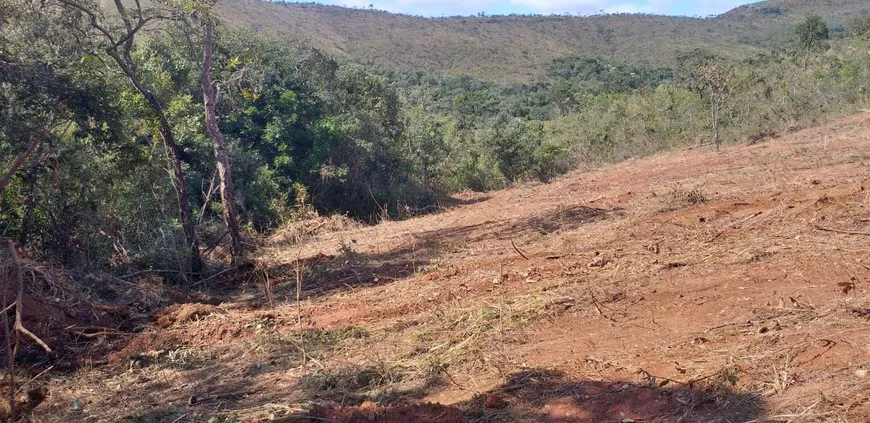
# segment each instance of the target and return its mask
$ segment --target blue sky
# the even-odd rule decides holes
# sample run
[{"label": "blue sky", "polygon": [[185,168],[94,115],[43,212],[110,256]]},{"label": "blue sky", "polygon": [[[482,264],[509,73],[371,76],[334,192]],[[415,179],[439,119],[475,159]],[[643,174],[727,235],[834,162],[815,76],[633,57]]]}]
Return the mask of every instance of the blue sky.
[{"label": "blue sky", "polygon": [[458,15],[472,15],[482,11],[488,14],[533,13],[548,14],[552,13],[593,14],[601,11],[610,12],[650,13],[688,16],[718,14],[740,5],[754,2],[745,0],[621,0],[614,1],[600,0],[316,0],[321,3],[343,6],[367,8],[371,4],[376,9],[427,16]]}]

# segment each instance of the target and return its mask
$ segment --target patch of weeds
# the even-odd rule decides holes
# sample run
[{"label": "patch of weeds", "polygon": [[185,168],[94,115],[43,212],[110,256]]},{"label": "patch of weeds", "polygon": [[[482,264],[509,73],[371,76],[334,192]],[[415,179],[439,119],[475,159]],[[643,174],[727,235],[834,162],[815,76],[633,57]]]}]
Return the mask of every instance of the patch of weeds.
[{"label": "patch of weeds", "polygon": [[704,193],[698,188],[694,188],[694,189],[686,191],[676,189],[671,193],[671,197],[676,201],[684,204],[693,205],[704,204],[709,200]]},{"label": "patch of weeds", "polygon": [[258,329],[256,338],[252,342],[253,351],[272,357],[289,359],[293,362],[304,361],[306,357],[321,356],[326,352],[334,350],[343,343],[350,340],[367,338],[370,334],[362,328],[349,326],[333,330],[309,329],[297,334],[281,334],[276,327],[263,326]]},{"label": "patch of weeds", "polygon": [[[551,318],[564,313],[569,309],[565,298],[543,296],[539,294],[510,300],[503,303],[468,309],[447,308],[435,312],[428,324],[422,326],[415,332],[411,334],[411,349],[402,356],[407,359],[418,360],[417,368],[426,369],[471,365],[475,363],[486,366],[494,365],[500,355],[499,346],[508,343],[524,343],[521,328],[545,318]],[[431,363],[438,363],[433,368]]]},{"label": "patch of weeds", "polygon": [[187,370],[199,368],[209,360],[202,351],[188,348],[180,348],[176,349],[149,351],[131,356],[128,364],[131,369],[136,368],[142,368],[152,366],[168,369]]},{"label": "patch of weeds", "polygon": [[774,253],[769,251],[761,251],[751,255],[748,260],[749,263],[759,263],[770,257],[774,256]]},{"label": "patch of weeds", "polygon": [[358,405],[367,400],[383,401],[408,396],[409,392],[395,389],[400,383],[413,380],[410,369],[402,366],[377,363],[374,365],[354,366],[338,369],[319,370],[311,375],[304,378],[299,382],[302,389],[306,392],[308,397],[318,400],[329,400],[354,403]]},{"label": "patch of weeds", "polygon": [[670,193],[663,197],[665,202],[664,211],[670,211],[677,210],[684,207],[707,203],[709,200],[705,194],[698,188],[694,188],[690,190],[685,190],[679,187],[671,189]]},{"label": "patch of weeds", "polygon": [[[346,262],[355,263],[359,261],[361,257],[359,253],[355,251],[352,245],[347,243],[346,239],[341,239],[339,249],[339,256],[341,260]],[[356,241],[352,239],[352,243],[356,243]]]},{"label": "patch of weeds", "polygon": [[362,328],[353,326],[347,326],[342,328],[333,330],[315,329],[309,329],[302,332],[301,336],[307,343],[324,346],[334,346],[349,339],[363,339],[369,337],[369,332]]},{"label": "patch of weeds", "polygon": [[429,259],[429,264],[425,264],[415,267],[415,273],[422,274],[430,272],[437,269],[442,266],[443,260],[441,257],[436,257]]}]

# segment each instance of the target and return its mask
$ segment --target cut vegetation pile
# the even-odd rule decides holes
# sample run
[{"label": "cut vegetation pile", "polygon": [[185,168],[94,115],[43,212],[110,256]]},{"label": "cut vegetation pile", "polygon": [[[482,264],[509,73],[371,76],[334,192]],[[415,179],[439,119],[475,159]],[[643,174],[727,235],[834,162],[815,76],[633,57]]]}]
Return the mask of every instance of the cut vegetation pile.
[{"label": "cut vegetation pile", "polygon": [[212,305],[186,303],[155,313],[145,331],[122,336],[109,364],[85,366],[73,373],[53,372],[43,380],[51,393],[33,415],[34,421],[147,422],[361,421],[420,422],[489,421],[814,422],[870,420],[870,255],[870,179],[870,113],[758,143],[725,148],[720,155],[704,149],[691,149],[567,176],[546,185],[530,185],[462,199],[463,205],[434,215],[364,227],[338,219],[321,219],[291,227],[264,246],[254,272]]}]

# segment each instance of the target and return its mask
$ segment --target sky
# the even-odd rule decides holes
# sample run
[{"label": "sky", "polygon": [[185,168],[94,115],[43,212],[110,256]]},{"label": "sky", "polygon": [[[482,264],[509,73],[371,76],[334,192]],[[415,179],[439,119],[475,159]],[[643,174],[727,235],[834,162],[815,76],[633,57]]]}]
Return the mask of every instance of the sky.
[{"label": "sky", "polygon": [[370,4],[376,9],[415,15],[432,16],[473,15],[483,11],[487,14],[549,14],[553,13],[562,14],[566,13],[587,15],[587,14],[624,12],[633,13],[647,13],[689,16],[703,16],[722,13],[737,6],[753,2],[749,0],[618,0],[614,1],[600,0],[315,0],[320,3],[351,7],[368,8]]}]

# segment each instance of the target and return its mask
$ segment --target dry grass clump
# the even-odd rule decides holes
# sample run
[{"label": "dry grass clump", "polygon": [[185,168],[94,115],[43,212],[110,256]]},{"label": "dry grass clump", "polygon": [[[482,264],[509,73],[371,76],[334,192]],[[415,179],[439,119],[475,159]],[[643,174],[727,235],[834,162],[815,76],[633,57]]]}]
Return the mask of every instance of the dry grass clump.
[{"label": "dry grass clump", "polygon": [[[756,310],[751,320],[723,326],[709,332],[710,338],[742,336],[748,340],[727,350],[711,350],[703,360],[709,363],[723,363],[728,368],[734,385],[744,391],[757,393],[760,398],[774,398],[784,394],[795,386],[808,382],[819,372],[826,373],[824,387],[815,392],[816,398],[801,398],[798,406],[784,404],[771,411],[767,418],[752,421],[785,421],[801,423],[865,421],[870,417],[870,380],[867,369],[870,363],[855,363],[843,368],[823,370],[826,357],[837,354],[842,348],[848,347],[849,339],[861,332],[868,333],[867,329],[854,324],[861,317],[854,313],[856,300],[852,298],[834,302],[822,308],[816,308],[791,297],[777,307]],[[826,333],[824,338],[805,335],[809,333]]]},{"label": "dry grass clump", "polygon": [[144,372],[146,373],[165,369],[186,370],[196,369],[208,364],[209,358],[207,353],[201,350],[187,347],[179,347],[160,350],[146,351],[131,356],[127,364],[128,372]]},{"label": "dry grass clump", "polygon": [[289,365],[301,365],[313,360],[320,360],[353,342],[363,342],[370,336],[369,332],[361,328],[353,326],[348,326],[332,330],[316,329],[307,329],[297,333],[281,333],[279,325],[269,324],[258,324],[256,330],[256,336],[250,343],[250,350],[255,353],[271,359],[281,360]]},{"label": "dry grass clump", "polygon": [[667,197],[670,201],[670,205],[676,208],[686,206],[703,204],[707,202],[708,200],[707,196],[698,188],[687,190],[679,188],[674,188]]},{"label": "dry grass clump", "polygon": [[576,302],[573,298],[547,293],[539,293],[470,307],[448,302],[434,310],[424,319],[428,324],[415,326],[399,334],[410,341],[410,347],[401,358],[419,368],[442,370],[449,368],[459,368],[463,370],[501,368],[511,361],[503,352],[508,344],[520,344],[524,342],[523,327],[543,319],[552,319],[568,311]]},{"label": "dry grass clump", "polygon": [[306,219],[289,222],[278,229],[268,238],[268,244],[275,246],[283,246],[294,245],[316,237],[331,233],[341,232],[361,228],[363,224],[344,215],[332,215],[327,217],[317,216]]},{"label": "dry grass clump", "polygon": [[411,396],[421,388],[417,374],[410,368],[384,362],[376,362],[333,369],[325,369],[317,371],[311,375],[302,379],[298,384],[310,399],[320,401],[325,400],[359,405],[367,400],[386,401],[388,402]]},{"label": "dry grass clump", "polygon": [[213,314],[221,312],[216,306],[207,304],[179,304],[160,311],[153,316],[157,318],[156,326],[160,328],[168,328],[174,325],[178,325],[197,320]]}]

